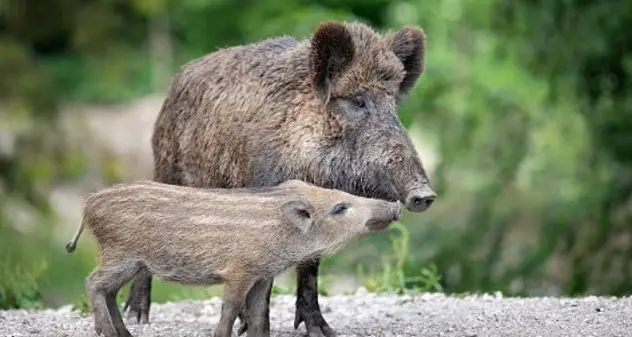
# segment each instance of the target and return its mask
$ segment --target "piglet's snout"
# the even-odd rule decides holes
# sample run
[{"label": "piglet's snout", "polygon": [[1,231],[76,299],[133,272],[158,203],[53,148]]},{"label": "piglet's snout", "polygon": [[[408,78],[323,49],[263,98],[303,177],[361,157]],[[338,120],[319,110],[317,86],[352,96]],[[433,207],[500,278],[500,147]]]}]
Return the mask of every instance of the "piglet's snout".
[{"label": "piglet's snout", "polygon": [[392,204],[391,209],[392,220],[394,221],[398,220],[401,213],[402,202],[398,201],[394,203],[390,203]]},{"label": "piglet's snout", "polygon": [[373,231],[378,230],[382,230],[389,226],[392,222],[398,220],[401,212],[401,202],[394,202],[380,201],[372,210],[372,217],[367,221],[366,225],[369,229]]}]

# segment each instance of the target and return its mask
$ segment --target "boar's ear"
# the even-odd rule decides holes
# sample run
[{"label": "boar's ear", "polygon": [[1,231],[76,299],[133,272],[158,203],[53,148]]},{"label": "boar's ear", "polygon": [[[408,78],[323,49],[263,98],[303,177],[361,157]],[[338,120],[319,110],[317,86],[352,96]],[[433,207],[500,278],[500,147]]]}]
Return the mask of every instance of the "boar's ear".
[{"label": "boar's ear", "polygon": [[304,233],[308,231],[313,222],[314,211],[313,208],[309,202],[300,200],[294,200],[285,203],[281,206],[281,210],[287,219]]},{"label": "boar's ear", "polygon": [[332,79],[346,69],[351,62],[354,56],[354,43],[351,35],[343,23],[335,22],[327,22],[321,24],[317,29],[311,39],[310,64],[310,77],[311,83],[318,97],[324,104],[328,103],[330,96],[330,86]]},{"label": "boar's ear", "polygon": [[424,32],[421,28],[414,26],[406,26],[398,31],[391,33],[385,35],[384,39],[387,45],[401,61],[403,63],[406,74],[400,86],[400,93],[406,95],[415,84],[417,80],[424,70],[426,43],[426,37]]}]

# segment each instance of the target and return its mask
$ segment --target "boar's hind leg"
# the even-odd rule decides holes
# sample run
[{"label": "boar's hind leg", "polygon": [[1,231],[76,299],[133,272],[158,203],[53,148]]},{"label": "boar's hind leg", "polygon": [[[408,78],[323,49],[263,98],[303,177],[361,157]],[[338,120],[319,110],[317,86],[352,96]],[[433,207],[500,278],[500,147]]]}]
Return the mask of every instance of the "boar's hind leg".
[{"label": "boar's hind leg", "polygon": [[247,337],[270,337],[270,331],[269,308],[271,290],[273,282],[273,278],[261,279],[254,284],[248,293],[244,309],[240,313],[239,315],[241,323],[238,329],[238,335],[242,335],[244,332],[248,331]]},{"label": "boar's hind leg", "polygon": [[127,300],[125,303],[123,310],[127,312],[127,319],[131,320],[135,319],[137,323],[144,324],[149,324],[149,319],[148,321],[151,298],[151,290],[152,276],[148,273],[139,273],[133,280],[130,289]]},{"label": "boar's hind leg", "polygon": [[88,276],[86,287],[93,307],[95,328],[98,334],[102,334],[106,337],[132,337],[124,324],[116,302],[116,295],[121,287],[135,275],[141,267],[134,264],[101,266]]},{"label": "boar's hind leg", "polygon": [[225,283],[223,300],[220,320],[215,330],[213,337],[231,337],[234,323],[238,315],[243,311],[248,293],[255,281],[255,280],[241,280],[236,280]]},{"label": "boar's hind leg", "polygon": [[336,334],[327,323],[322,315],[318,302],[317,283],[318,271],[320,259],[308,261],[302,263],[297,266],[297,290],[296,311],[295,315],[294,328],[297,329],[301,322],[305,322],[307,333],[309,337],[334,337]]}]

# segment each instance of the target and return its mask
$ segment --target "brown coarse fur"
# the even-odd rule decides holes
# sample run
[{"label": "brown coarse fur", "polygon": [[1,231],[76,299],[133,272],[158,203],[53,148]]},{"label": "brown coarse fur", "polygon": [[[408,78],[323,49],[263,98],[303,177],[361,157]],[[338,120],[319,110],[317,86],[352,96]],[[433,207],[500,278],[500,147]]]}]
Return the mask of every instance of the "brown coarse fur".
[{"label": "brown coarse fur", "polygon": [[[302,179],[321,186],[340,188],[357,194],[404,202],[409,191],[427,184],[427,177],[405,130],[397,119],[395,105],[397,99],[406,94],[423,69],[424,34],[418,29],[408,27],[383,39],[368,27],[358,23],[344,25],[332,24],[321,26],[319,39],[298,41],[287,37],[266,40],[255,44],[224,49],[184,65],[176,76],[156,122],[152,142],[155,166],[155,179],[162,182],[191,186],[214,187],[267,186],[289,179]],[[366,111],[354,111],[348,104],[356,98],[365,101]],[[326,69],[338,71],[330,76]],[[375,167],[364,168],[368,164]]]},{"label": "brown coarse fur", "polygon": [[[153,275],[168,281],[194,285],[225,284],[223,312],[213,336],[231,336],[233,324],[245,303],[249,292],[257,282],[265,282],[292,265],[308,259],[319,258],[336,250],[352,239],[373,230],[381,230],[398,218],[400,210],[399,203],[359,197],[341,191],[321,188],[304,182],[293,180],[269,188],[201,189],[144,181],[114,185],[92,194],[87,198],[83,215],[83,221],[74,238],[66,247],[69,252],[73,251],[84,227],[88,227],[97,242],[101,263],[87,278],[86,286],[94,309],[96,331],[108,337],[131,335],[123,323],[115,301],[117,291],[136,274]],[[249,336],[257,335],[249,331]]]},{"label": "brown coarse fur", "polygon": [[[409,93],[424,70],[426,36],[419,27],[409,26],[381,35],[362,23],[325,22],[318,27],[310,38],[299,40],[285,36],[219,50],[185,64],[176,75],[155,124],[152,143],[156,181],[177,185],[225,188],[271,186],[290,179],[299,179],[322,187],[339,189],[355,195],[402,202],[407,209],[418,213],[429,208],[436,197],[422,164],[404,127],[397,116],[397,104]],[[295,327],[304,321],[309,335],[332,337],[334,333],[320,313],[317,295],[317,274],[319,263],[319,259],[299,264]],[[126,307],[129,315],[144,323],[149,321],[151,278],[138,277],[133,283]]]}]

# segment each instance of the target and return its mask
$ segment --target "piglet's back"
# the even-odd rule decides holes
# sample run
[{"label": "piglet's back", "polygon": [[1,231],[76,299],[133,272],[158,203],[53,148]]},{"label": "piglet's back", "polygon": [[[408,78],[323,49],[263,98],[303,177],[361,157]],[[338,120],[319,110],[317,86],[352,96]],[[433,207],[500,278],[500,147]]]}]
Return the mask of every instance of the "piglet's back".
[{"label": "piglet's back", "polygon": [[[211,241],[217,246],[232,250],[255,244],[267,235],[275,235],[276,231],[282,232],[284,224],[280,219],[279,207],[283,203],[299,193],[298,186],[272,187],[257,189],[202,189],[158,183],[150,181],[140,181],[132,183],[117,184],[90,195],[86,200],[84,219],[99,242],[122,243],[137,249],[154,251],[167,244],[181,244],[187,249],[202,242]],[[235,239],[242,243],[236,245]]]}]

